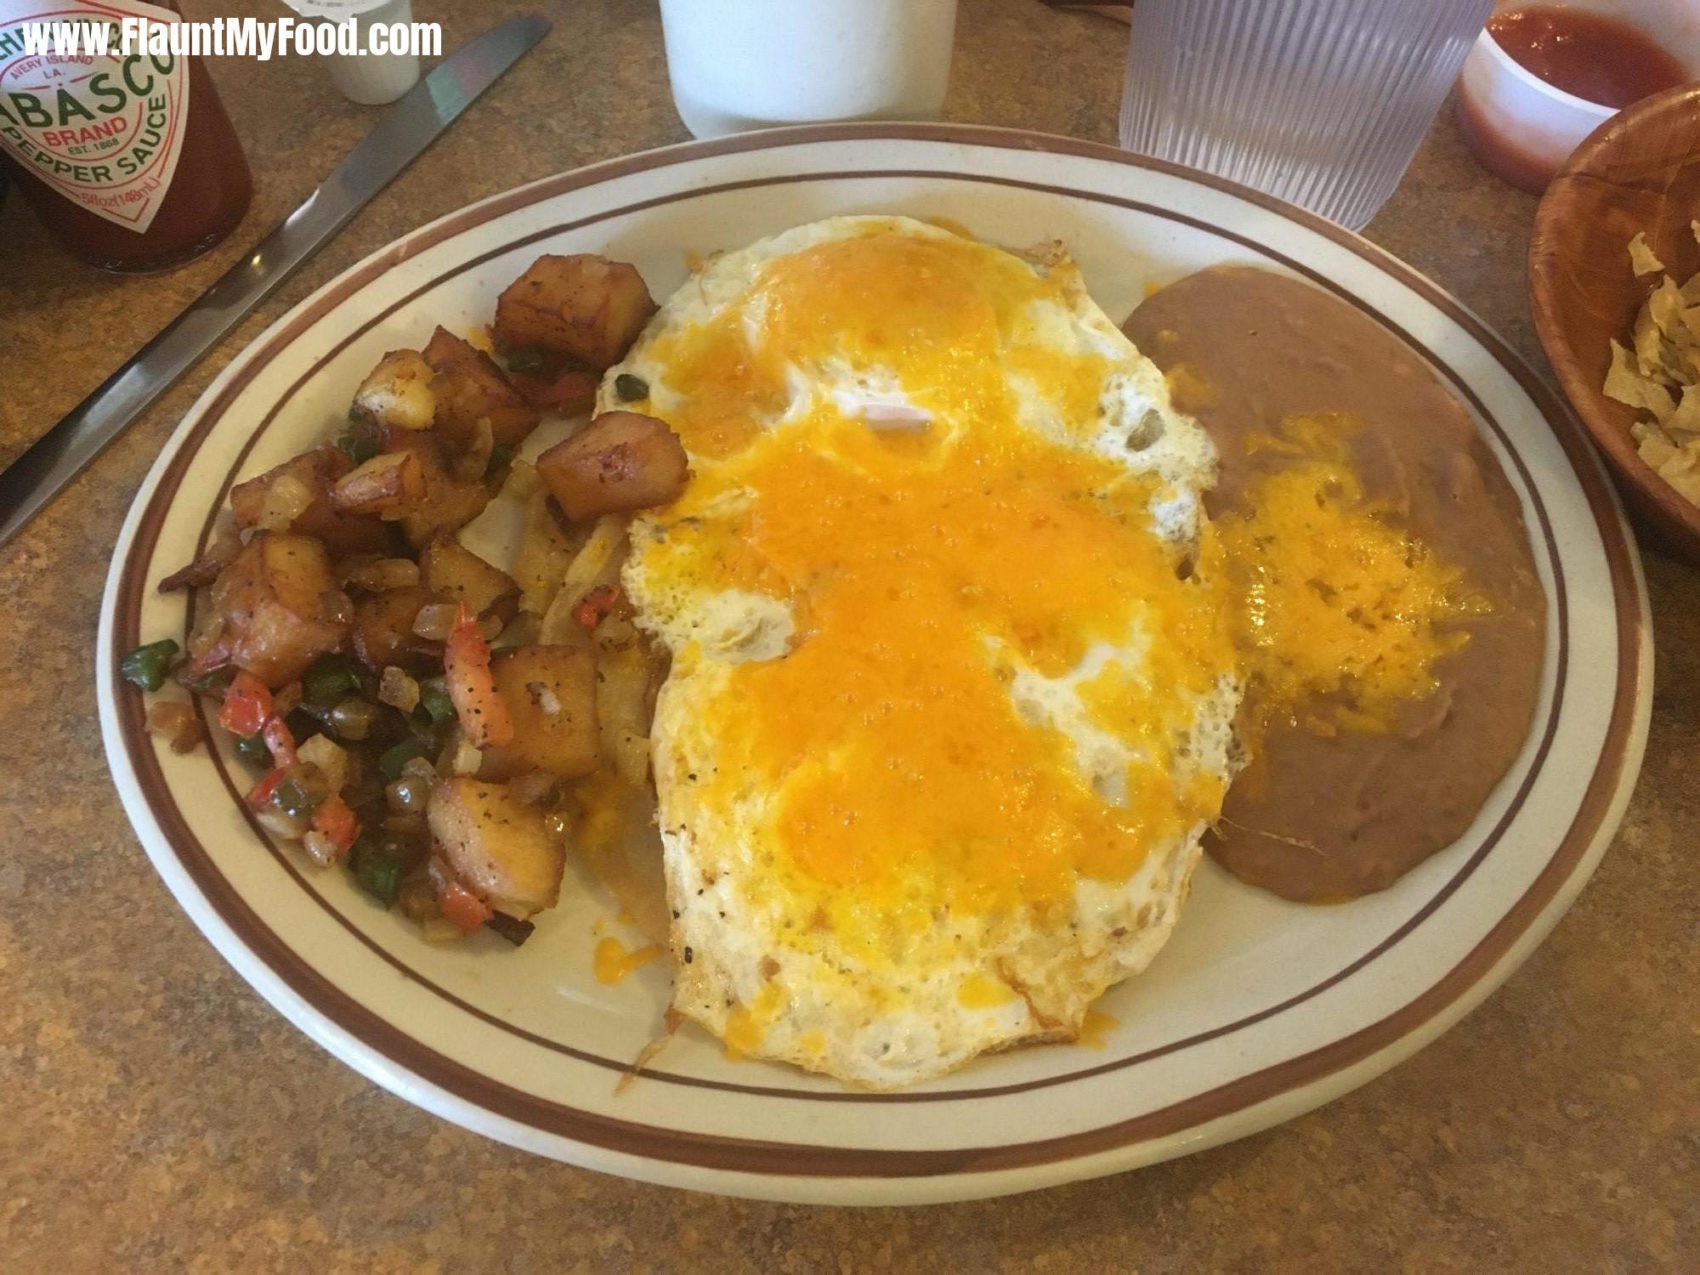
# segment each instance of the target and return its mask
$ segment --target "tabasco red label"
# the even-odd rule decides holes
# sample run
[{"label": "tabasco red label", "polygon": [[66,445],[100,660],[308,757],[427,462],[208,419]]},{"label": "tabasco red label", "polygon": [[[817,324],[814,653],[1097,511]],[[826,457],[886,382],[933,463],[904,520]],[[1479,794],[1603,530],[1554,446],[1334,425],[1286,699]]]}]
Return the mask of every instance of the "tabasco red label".
[{"label": "tabasco red label", "polygon": [[[182,148],[191,86],[186,59],[166,52],[122,52],[121,24],[127,18],[170,24],[180,19],[172,10],[128,0],[0,0],[0,144],[58,193],[92,213],[142,234],[148,230],[170,187]],[[44,33],[66,33],[73,24],[80,36],[74,51],[66,40],[43,51]],[[104,27],[109,35],[105,51],[100,50],[97,30]]]}]

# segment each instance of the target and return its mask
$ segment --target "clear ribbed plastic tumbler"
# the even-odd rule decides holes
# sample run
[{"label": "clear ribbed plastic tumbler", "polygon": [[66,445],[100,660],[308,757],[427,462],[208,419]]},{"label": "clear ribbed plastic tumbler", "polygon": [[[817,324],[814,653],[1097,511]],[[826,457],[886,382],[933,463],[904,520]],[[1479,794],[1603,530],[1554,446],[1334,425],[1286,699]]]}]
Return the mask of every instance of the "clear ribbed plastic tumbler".
[{"label": "clear ribbed plastic tumbler", "polygon": [[1309,208],[1354,230],[1366,224],[1395,189],[1494,5],[1494,0],[1136,0],[1120,131],[1126,149],[1219,174]]}]

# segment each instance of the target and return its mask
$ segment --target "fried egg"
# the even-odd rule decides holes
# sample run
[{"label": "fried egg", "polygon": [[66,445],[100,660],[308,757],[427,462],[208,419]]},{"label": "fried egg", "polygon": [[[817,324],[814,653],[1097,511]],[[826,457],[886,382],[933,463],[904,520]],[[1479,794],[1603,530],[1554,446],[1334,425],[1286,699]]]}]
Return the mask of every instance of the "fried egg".
[{"label": "fried egg", "polygon": [[[731,1055],[786,1061],[860,1087],[891,1088],[935,1077],[990,1049],[1076,1037],[1095,998],[1148,964],[1169,935],[1237,758],[1230,725],[1239,696],[1221,555],[1199,499],[1214,477],[1215,451],[1196,422],[1172,409],[1162,377],[1088,297],[1078,270],[1058,246],[1020,255],[904,217],[842,217],[802,226],[712,259],[669,299],[603,385],[601,407],[631,407],[665,419],[685,443],[693,474],[679,501],[635,520],[624,584],[642,627],[672,653],[651,733],[676,971],[674,1009],[718,1035]],[[646,401],[619,403],[614,380],[626,373],[645,382]]]}]

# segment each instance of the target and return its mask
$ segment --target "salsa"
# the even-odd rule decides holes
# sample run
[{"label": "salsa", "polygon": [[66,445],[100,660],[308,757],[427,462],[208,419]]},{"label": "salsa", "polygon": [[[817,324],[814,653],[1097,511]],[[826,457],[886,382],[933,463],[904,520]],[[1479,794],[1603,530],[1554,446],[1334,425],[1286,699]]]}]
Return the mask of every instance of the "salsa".
[{"label": "salsa", "polygon": [[1681,64],[1634,26],[1611,17],[1576,9],[1535,6],[1495,14],[1486,27],[1500,47],[1523,68],[1557,88],[1594,103],[1618,109],[1688,80]]}]

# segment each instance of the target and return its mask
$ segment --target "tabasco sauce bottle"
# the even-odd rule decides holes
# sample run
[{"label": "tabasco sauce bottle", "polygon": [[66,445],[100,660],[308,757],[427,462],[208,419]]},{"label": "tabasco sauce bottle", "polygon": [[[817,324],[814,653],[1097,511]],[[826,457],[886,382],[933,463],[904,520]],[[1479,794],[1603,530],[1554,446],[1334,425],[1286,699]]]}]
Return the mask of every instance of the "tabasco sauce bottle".
[{"label": "tabasco sauce bottle", "polygon": [[[127,17],[166,24],[177,21],[176,0],[153,4],[132,0],[0,0],[0,162],[11,169],[18,189],[63,247],[94,266],[123,273],[160,270],[185,262],[220,242],[240,221],[252,197],[251,177],[240,143],[200,60],[167,52],[123,51],[120,25]],[[39,50],[30,37],[56,23],[109,28],[109,47]]]}]

